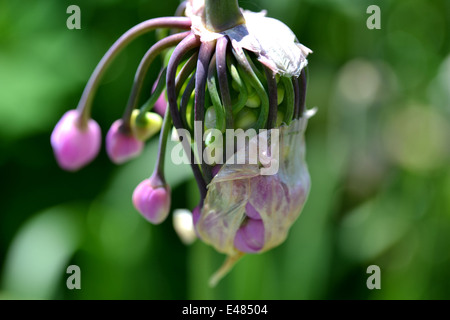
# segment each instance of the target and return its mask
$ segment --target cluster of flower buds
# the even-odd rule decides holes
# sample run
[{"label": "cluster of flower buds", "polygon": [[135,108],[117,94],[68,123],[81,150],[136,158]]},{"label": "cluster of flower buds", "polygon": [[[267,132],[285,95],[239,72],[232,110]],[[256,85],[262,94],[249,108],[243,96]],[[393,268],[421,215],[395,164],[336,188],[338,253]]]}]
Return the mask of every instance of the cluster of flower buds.
[{"label": "cluster of flower buds", "polygon": [[[169,34],[157,42],[145,53],[138,67],[127,105],[122,118],[114,122],[106,136],[106,152],[114,163],[120,164],[140,154],[147,140],[160,130],[160,145],[154,173],[137,186],[132,197],[135,208],[152,224],[162,223],[168,216],[171,205],[170,189],[164,178],[165,147],[173,126],[182,137],[184,151],[188,157],[200,194],[200,204],[192,211],[193,225],[198,237],[219,251],[228,255],[226,262],[212,278],[211,283],[215,284],[244,253],[261,253],[284,242],[290,228],[302,210],[310,188],[310,178],[305,162],[304,133],[309,115],[305,108],[307,55],[312,52],[300,43],[290,29],[279,21],[265,16],[265,12],[256,13],[240,9],[236,0],[188,0],[180,5],[175,16],[152,19],[138,24],[120,37],[107,52],[97,66],[88,82],[76,109],[68,111],[57,124],[51,136],[51,142],[57,161],[63,169],[75,171],[92,161],[98,153],[101,145],[101,128],[90,116],[93,97],[103,74],[117,54],[138,36],[156,29],[169,29]],[[160,54],[165,58],[161,71],[149,93],[149,99],[138,109],[138,102],[148,69]],[[231,138],[231,152],[223,154],[230,149],[229,133],[234,131],[254,131],[242,145],[234,146],[236,135]],[[181,134],[183,130],[197,137],[195,130],[199,122],[206,137],[194,142]],[[205,154],[205,149],[216,146],[214,160],[194,161]]]}]

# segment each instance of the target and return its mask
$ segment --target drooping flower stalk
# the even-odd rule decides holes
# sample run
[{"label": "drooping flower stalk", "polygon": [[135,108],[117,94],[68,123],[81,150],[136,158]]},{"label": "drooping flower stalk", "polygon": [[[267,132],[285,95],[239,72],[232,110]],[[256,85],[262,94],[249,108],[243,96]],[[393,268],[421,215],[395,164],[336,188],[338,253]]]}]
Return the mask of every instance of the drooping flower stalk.
[{"label": "drooping flower stalk", "polygon": [[[194,102],[194,121],[199,121],[203,123],[205,115],[205,92],[208,73],[208,68],[215,46],[215,41],[213,42],[208,42],[202,43],[200,47],[199,52],[197,67],[195,76],[196,80]],[[208,184],[211,180],[211,168],[205,161],[201,161],[201,166],[205,183]],[[199,131],[200,136],[194,136],[195,141],[200,142],[202,143],[197,143],[198,149],[198,153],[199,157],[202,157],[205,144],[200,132]]]},{"label": "drooping flower stalk", "polygon": [[294,82],[298,80],[294,76],[293,80],[286,77],[281,77],[281,81],[283,85],[284,89],[284,97],[286,100],[285,105],[286,107],[284,117],[284,121],[287,125],[288,124],[294,119],[299,118],[294,116],[295,108],[295,97],[293,81]]},{"label": "drooping flower stalk", "polygon": [[275,77],[275,76],[272,71],[268,68],[264,67],[265,74],[267,79],[269,99],[269,108],[268,115],[267,126],[269,129],[275,127],[278,109],[277,85],[277,83]]},{"label": "drooping flower stalk", "polygon": [[[185,54],[190,50],[200,46],[200,39],[193,34],[190,34],[176,47],[170,58],[167,71],[167,81],[166,83],[169,107],[173,123],[176,129],[184,129],[182,121],[179,113],[177,99],[175,84],[175,79],[177,68]],[[201,198],[202,200],[206,195],[206,184],[198,165],[191,161],[191,167],[199,189]],[[192,149],[184,151],[194,160],[194,154],[192,150]],[[185,146],[184,142],[182,146]]]},{"label": "drooping flower stalk", "polygon": [[[142,59],[138,67],[137,71],[135,75],[134,81],[127,105],[124,113],[122,118],[124,125],[123,129],[128,132],[130,131],[130,119],[132,111],[137,107],[139,96],[142,89],[143,82],[150,66],[156,57],[160,54],[166,49],[172,47],[180,42],[190,33],[188,32],[184,32],[171,35],[159,41],[148,50]],[[157,99],[163,90],[158,90],[160,94],[151,95],[157,97],[154,100],[155,103]],[[162,84],[160,88],[163,88]]]},{"label": "drooping flower stalk", "polygon": [[163,18],[158,18],[142,22],[123,34],[111,47],[102,58],[92,74],[84,90],[77,108],[80,112],[81,116],[79,120],[81,128],[84,128],[90,116],[90,111],[95,93],[98,86],[103,75],[118,53],[136,38],[157,28],[168,28],[189,29],[191,26],[191,19],[180,17],[165,17]]},{"label": "drooping flower stalk", "polygon": [[227,37],[222,37],[217,40],[216,49],[216,64],[218,79],[222,101],[225,110],[226,128],[231,130],[234,126],[233,111],[230,91],[228,83],[227,68],[227,59],[226,61],[228,45],[229,41]]},{"label": "drooping flower stalk", "polygon": [[215,74],[216,72],[216,55],[213,56],[209,65],[207,77],[208,88],[208,92],[210,96],[213,107],[214,112],[215,124],[214,128],[223,132],[226,126],[225,119],[229,122],[231,121],[225,116],[224,107],[222,104],[218,87],[217,87]]},{"label": "drooping flower stalk", "polygon": [[[144,142],[161,129],[158,154],[153,174],[137,186],[132,197],[133,205],[150,223],[161,224],[169,215],[171,204],[171,190],[165,179],[164,168],[167,140],[172,127],[176,129],[183,149],[188,158],[200,195],[200,203],[192,212],[194,230],[201,240],[228,256],[225,263],[213,276],[210,283],[215,285],[244,254],[259,253],[269,250],[284,241],[290,228],[301,212],[310,188],[310,179],[305,160],[304,132],[310,112],[306,112],[306,56],[313,51],[300,44],[291,30],[278,20],[265,17],[265,13],[255,13],[239,9],[237,0],[189,0],[178,6],[176,13],[179,17],[158,18],[146,21],[129,30],[115,42],[98,64],[88,82],[76,110],[69,111],[56,126],[51,140],[59,165],[68,170],[76,170],[89,162],[97,155],[100,145],[100,129],[90,117],[94,94],[104,73],[117,54],[138,36],[154,29],[167,28],[163,38],[150,47],[139,63],[122,118],[114,122],[107,136],[107,152],[113,162],[120,163],[138,155],[144,146]],[[165,54],[165,62],[152,88],[143,87],[150,66],[160,54]],[[248,129],[257,130],[242,144],[233,144],[239,139],[237,133]],[[141,92],[151,93],[145,103],[138,109]],[[151,112],[156,103],[164,116]],[[207,153],[214,145],[215,156]]]}]

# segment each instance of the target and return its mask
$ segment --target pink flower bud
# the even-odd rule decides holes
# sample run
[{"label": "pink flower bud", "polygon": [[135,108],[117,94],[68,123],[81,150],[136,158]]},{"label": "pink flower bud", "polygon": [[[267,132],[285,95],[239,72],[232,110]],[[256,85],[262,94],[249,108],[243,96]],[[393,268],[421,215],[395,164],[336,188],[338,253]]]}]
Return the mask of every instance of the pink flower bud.
[{"label": "pink flower bud", "polygon": [[164,91],[159,97],[155,103],[154,108],[155,112],[156,112],[162,116],[164,116],[167,106],[167,102]]},{"label": "pink flower bud", "polygon": [[265,231],[263,221],[261,220],[247,219],[240,227],[236,233],[234,240],[234,246],[240,251],[248,253],[255,253],[261,250],[264,246],[265,241],[264,240]]},{"label": "pink flower bud", "polygon": [[66,112],[56,125],[51,135],[51,144],[57,161],[60,167],[69,171],[76,171],[90,162],[98,155],[101,144],[101,130],[98,124],[95,120],[89,119],[86,128],[80,128],[78,123],[80,115],[78,110],[71,110]]},{"label": "pink flower bud", "polygon": [[139,155],[142,151],[144,144],[143,142],[135,138],[131,132],[127,133],[122,131],[121,128],[123,121],[120,119],[114,122],[108,132],[106,138],[106,150],[108,155],[112,162],[117,164],[121,164]]},{"label": "pink flower bud", "polygon": [[198,238],[201,239],[201,238],[200,234],[199,234],[196,226],[200,218],[201,214],[201,210],[200,206],[196,206],[193,210],[192,213],[193,223],[195,232]]},{"label": "pink flower bud", "polygon": [[163,186],[159,183],[156,183],[157,179],[150,178],[143,181],[137,186],[133,193],[132,200],[135,207],[148,221],[154,224],[160,224],[166,219],[169,213],[171,201],[171,193],[169,185]]}]

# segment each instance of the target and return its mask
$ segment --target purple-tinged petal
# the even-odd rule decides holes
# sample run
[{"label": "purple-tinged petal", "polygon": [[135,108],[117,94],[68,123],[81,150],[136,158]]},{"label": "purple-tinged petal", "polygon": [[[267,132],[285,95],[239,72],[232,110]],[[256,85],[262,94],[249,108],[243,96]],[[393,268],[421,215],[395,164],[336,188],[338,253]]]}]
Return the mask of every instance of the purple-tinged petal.
[{"label": "purple-tinged petal", "polygon": [[255,208],[250,202],[248,202],[245,207],[246,215],[250,218],[256,220],[260,220],[262,219],[259,213]]},{"label": "purple-tinged petal", "polygon": [[201,212],[201,208],[198,206],[197,206],[193,209],[192,214],[192,216],[194,228],[196,234],[199,239],[201,239],[201,237],[197,229],[197,225],[199,220],[200,220]]},{"label": "purple-tinged petal", "polygon": [[89,119],[86,128],[81,129],[78,124],[80,116],[78,110],[71,110],[66,112],[56,125],[51,135],[51,144],[57,161],[60,167],[69,171],[74,171],[78,170],[93,160],[98,155],[101,144],[101,130],[98,124],[95,120]]},{"label": "purple-tinged petal", "polygon": [[234,245],[239,251],[249,253],[255,253],[260,251],[264,247],[264,243],[265,231],[263,221],[251,219],[247,219],[241,226],[236,233],[234,241]]},{"label": "purple-tinged petal", "polygon": [[217,165],[213,166],[211,171],[212,173],[212,177],[215,177],[218,173],[222,167],[222,165],[220,164],[215,164]]},{"label": "purple-tinged petal", "polygon": [[194,226],[195,226],[200,218],[201,210],[199,206],[198,206],[194,208],[192,212],[193,222]]},{"label": "purple-tinged petal", "polygon": [[114,122],[108,132],[106,138],[106,150],[108,155],[112,162],[119,164],[123,163],[139,155],[142,151],[144,144],[143,142],[135,138],[132,133],[128,133],[122,132],[121,128],[123,121],[120,119]]}]

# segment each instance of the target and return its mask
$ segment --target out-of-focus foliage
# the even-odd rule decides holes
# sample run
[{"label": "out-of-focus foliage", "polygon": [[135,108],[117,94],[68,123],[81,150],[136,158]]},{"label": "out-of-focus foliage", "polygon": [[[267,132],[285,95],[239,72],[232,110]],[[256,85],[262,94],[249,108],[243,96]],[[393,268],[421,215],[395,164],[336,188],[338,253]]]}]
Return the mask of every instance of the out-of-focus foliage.
[{"label": "out-of-focus foliage", "polygon": [[[143,156],[120,167],[109,163],[104,151],[92,164],[76,173],[67,173],[57,168],[49,142],[51,131],[63,112],[75,106],[90,74],[108,47],[126,30],[145,19],[173,14],[179,1],[117,0],[88,1],[84,0],[18,1],[4,0],[0,2],[0,179],[2,187],[0,206],[0,298],[87,299],[450,299],[450,2],[445,0],[375,1],[381,10],[381,30],[369,30],[366,26],[368,1],[290,0],[240,0],[241,7],[255,11],[267,9],[268,15],[284,21],[305,45],[315,52],[309,56],[307,107],[318,107],[318,114],[310,120],[306,135],[307,157],[312,183],[311,193],[304,209],[284,244],[264,254],[246,256],[215,289],[208,288],[208,279],[225,257],[199,241],[187,247],[178,238],[169,219],[160,226],[149,225],[132,207],[131,196],[134,187],[152,172],[156,150],[156,138],[149,143]],[[149,34],[134,42],[117,60],[106,76],[95,100],[93,114],[105,133],[110,124],[121,115],[140,58],[156,37]],[[173,190],[173,208],[192,208],[197,205],[198,195],[188,167],[169,164],[167,170]],[[82,30],[66,29],[67,7],[72,4],[80,5]],[[68,290],[66,269],[71,263],[81,267],[81,290]],[[378,265],[381,269],[381,290],[369,290],[366,286],[368,265]],[[157,75],[159,66],[153,66],[148,81],[149,88]]]}]

